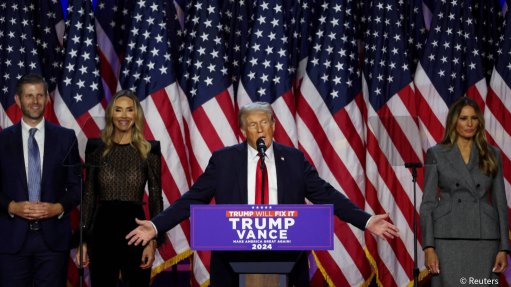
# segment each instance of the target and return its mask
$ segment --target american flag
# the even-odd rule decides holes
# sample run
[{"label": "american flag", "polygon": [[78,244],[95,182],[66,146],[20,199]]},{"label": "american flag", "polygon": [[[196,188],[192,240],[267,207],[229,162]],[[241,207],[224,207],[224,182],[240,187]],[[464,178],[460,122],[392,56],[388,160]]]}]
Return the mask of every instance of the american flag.
[{"label": "american flag", "polygon": [[418,95],[418,105],[422,108],[418,110],[422,133],[424,150],[440,141],[444,128],[444,123],[449,105],[459,97],[466,95],[474,99],[483,107],[487,91],[487,87],[483,71],[481,51],[475,29],[475,23],[472,13],[472,1],[442,1],[435,4],[435,8],[428,40],[421,60],[416,71],[414,80]]},{"label": "american flag", "polygon": [[[467,96],[475,99],[484,110],[490,143],[494,143],[502,149],[503,153],[504,170],[506,186],[506,192],[509,198],[509,183],[510,177],[509,150],[506,154],[506,129],[500,123],[509,112],[508,107],[502,100],[506,98],[505,82],[501,77],[504,65],[507,65],[503,46],[509,45],[509,41],[502,41],[500,47],[495,43],[500,25],[498,21],[502,17],[496,1],[479,1],[475,3],[471,1],[442,1],[435,4],[428,41],[422,58],[415,74],[415,84],[420,108],[418,111],[421,131],[423,151],[441,140],[444,129],[444,124],[448,109],[451,103],[461,96]],[[500,57],[491,79],[491,88],[487,96],[487,85],[486,81],[487,71],[494,61],[497,52]],[[505,284],[503,279],[500,284]]]},{"label": "american flag", "polygon": [[250,35],[247,40],[247,50],[244,55],[244,60],[241,72],[241,81],[237,93],[237,101],[240,106],[253,101],[264,101],[270,103],[275,111],[276,125],[275,137],[277,141],[292,146],[296,146],[297,139],[296,126],[294,119],[295,107],[292,82],[295,75],[296,69],[292,64],[291,53],[293,49],[291,40],[292,30],[290,24],[294,15],[287,5],[288,1],[253,1],[248,4],[251,12],[250,19],[245,20]]},{"label": "american flag", "polygon": [[[238,143],[238,129],[236,125],[236,112],[233,82],[237,79],[235,71],[239,71],[241,46],[236,40],[243,34],[236,30],[243,26],[231,24],[240,19],[244,14],[237,1],[212,1],[190,1],[186,7],[187,14],[184,21],[184,40],[179,49],[179,68],[180,98],[183,105],[183,116],[187,146],[189,153],[189,163],[192,181],[197,179],[204,170],[213,151],[222,147]],[[195,252],[192,259],[193,265],[193,286],[203,286],[209,284],[209,252]],[[232,45],[232,52],[228,52],[229,45]]]},{"label": "american flag", "polygon": [[499,38],[502,34],[504,18],[500,2],[500,0],[491,0],[489,1],[475,1],[472,6],[475,23],[475,31],[478,38],[481,51],[481,55],[483,64],[483,72],[487,80],[489,80],[491,76],[497,55],[496,54],[499,47]]},{"label": "american flag", "polygon": [[[47,67],[46,74],[51,83],[53,77],[57,78],[57,85],[53,95],[53,114],[58,122],[63,126],[74,129],[79,142],[80,154],[83,160],[87,138],[100,136],[100,130],[103,126],[104,110],[101,102],[103,95],[99,70],[99,60],[97,53],[96,35],[93,12],[91,2],[87,0],[74,0],[69,2],[67,9],[67,18],[65,22],[65,27],[61,27],[62,23],[62,10],[58,11],[60,3],[55,0],[51,6],[41,6],[41,11],[45,10],[50,19],[45,22],[42,28],[40,40],[40,46],[52,46],[51,50],[46,50],[46,56],[45,61],[53,61],[46,64],[53,66],[52,70]],[[71,262],[69,266],[68,283],[78,285],[77,270]],[[64,52],[63,56],[59,52],[60,35],[63,35],[62,40]],[[86,271],[85,276],[87,282],[88,275]],[[75,218],[77,224],[80,218]],[[72,256],[77,251],[73,249]],[[51,32],[46,34],[46,30]]]},{"label": "american flag", "polygon": [[41,60],[42,75],[47,79],[49,92],[51,99],[47,107],[45,115],[45,119],[58,124],[58,120],[54,112],[53,104],[54,94],[57,86],[57,82],[61,79],[63,67],[64,56],[63,39],[65,28],[62,4],[57,0],[52,1],[37,1],[34,3],[35,7],[33,10],[34,25],[35,27],[34,32],[38,50],[38,54]]},{"label": "american flag", "polygon": [[126,49],[126,43],[128,36],[128,20],[132,11],[134,1],[113,0],[111,1],[99,0],[96,4],[95,14],[96,18],[96,25],[98,48],[98,55],[100,58],[100,72],[106,102],[111,98],[111,97],[119,88],[119,82],[118,82],[121,65]]},{"label": "american flag", "polygon": [[84,149],[88,137],[99,137],[101,128],[103,127],[104,109],[101,103],[103,95],[99,70],[99,59],[97,53],[95,22],[91,2],[87,0],[74,0],[68,4],[67,12],[66,29],[64,34],[65,50],[62,75],[58,82],[54,97],[54,112],[61,125],[75,130],[79,143],[81,157],[84,158]]},{"label": "american flag", "polygon": [[[364,59],[363,82],[364,98],[367,105],[367,130],[366,139],[367,143],[366,170],[366,197],[370,211],[377,213],[389,213],[391,219],[400,230],[401,237],[395,240],[374,242],[373,238],[368,237],[367,246],[375,261],[378,272],[378,281],[385,286],[402,286],[413,279],[413,260],[414,256],[413,225],[414,214],[418,218],[417,210],[413,206],[413,189],[411,173],[404,167],[404,162],[421,162],[422,154],[420,143],[417,139],[418,135],[418,126],[416,120],[416,107],[412,73],[413,63],[412,59],[416,47],[410,48],[410,42],[406,32],[409,28],[406,24],[405,15],[410,11],[403,1],[390,0],[383,2],[370,2],[363,12],[367,19],[367,28],[364,39]],[[423,265],[423,257],[421,252],[418,256],[418,264]]]},{"label": "american flag", "polygon": [[[486,101],[485,117],[487,136],[490,142],[500,148],[502,159],[505,188],[508,201],[508,207],[511,197],[511,103],[511,13],[507,12],[506,17],[505,31],[500,40],[498,49],[496,49],[497,59],[490,82],[489,89]],[[511,281],[511,272],[508,270],[505,275],[508,285]]]},{"label": "american flag", "polygon": [[[126,41],[125,59],[120,70],[120,83],[123,88],[135,91],[144,110],[146,123],[145,138],[159,140],[161,144],[162,160],[162,185],[164,203],[165,207],[178,198],[183,193],[187,191],[190,185],[190,172],[185,141],[187,134],[185,118],[190,114],[187,100],[179,94],[172,62],[171,43],[169,42],[165,11],[162,0],[134,1],[134,7],[128,17],[132,20],[126,26],[129,35]],[[165,244],[159,248],[153,268],[155,274],[178,262],[192,253],[188,244],[189,234],[189,223],[185,222],[169,231]]]},{"label": "american flag", "polygon": [[413,73],[415,70],[419,60],[423,52],[424,45],[426,41],[427,34],[425,18],[423,8],[423,0],[411,0],[409,1],[404,1],[405,5],[408,5],[408,14],[404,12],[402,16],[405,23],[408,23],[406,29],[406,33],[408,49],[409,56],[412,61],[412,65],[410,69]]},{"label": "american flag", "polygon": [[62,38],[65,30],[64,23],[64,19],[62,5],[60,1],[54,0],[52,1],[34,1],[35,9],[33,9],[33,16],[35,27],[34,32],[39,54],[41,61],[42,75],[47,79],[50,92],[54,91],[57,85],[57,81],[61,78],[63,58],[64,58],[63,42]]},{"label": "american flag", "polygon": [[21,117],[21,111],[14,102],[15,86],[18,79],[22,76],[28,73],[40,73],[41,71],[33,30],[33,23],[31,16],[34,6],[25,1],[10,0],[0,3],[0,108],[0,130],[13,124],[18,122]]},{"label": "american flag", "polygon": [[[358,49],[356,37],[355,1],[342,1],[323,2],[318,8],[317,27],[312,36],[312,41],[301,86],[300,93],[297,97],[297,115],[296,119],[300,149],[305,152],[310,162],[315,165],[322,177],[347,196],[359,206],[364,207],[365,178],[364,169],[365,160],[364,123],[363,118],[364,110],[360,72],[358,68]],[[364,253],[364,233],[350,225],[336,219],[335,224],[335,250],[315,252],[328,282],[337,286],[360,286],[371,277],[371,269]]]}]

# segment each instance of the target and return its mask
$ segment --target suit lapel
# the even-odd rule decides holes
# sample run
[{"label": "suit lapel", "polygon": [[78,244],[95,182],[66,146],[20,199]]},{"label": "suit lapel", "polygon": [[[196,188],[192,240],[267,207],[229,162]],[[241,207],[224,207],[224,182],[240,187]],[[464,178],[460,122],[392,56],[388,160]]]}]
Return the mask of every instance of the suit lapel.
[{"label": "suit lapel", "polygon": [[239,195],[242,200],[241,204],[247,204],[248,202],[247,174],[247,143],[245,142],[235,147],[237,151],[234,160],[238,161],[237,164],[233,164],[235,171],[235,175],[238,180],[238,189]]},{"label": "suit lapel", "polygon": [[470,175],[469,180],[470,178],[470,182],[474,188],[474,192],[476,192],[479,196],[479,197],[483,196],[486,192],[486,190],[484,189],[477,189],[478,183],[486,177],[483,173],[479,168],[479,153],[478,151],[475,143],[472,144],[472,145],[470,158],[468,166],[467,164],[467,169]]},{"label": "suit lapel", "polygon": [[454,170],[459,171],[460,181],[464,181],[468,189],[477,197],[477,194],[472,176],[469,171],[469,167],[473,165],[474,159],[474,153],[477,158],[477,151],[475,151],[476,147],[472,146],[470,159],[468,165],[464,162],[458,147],[455,143],[449,153],[449,160]]},{"label": "suit lapel", "polygon": [[274,142],[273,143],[274,157],[275,165],[277,180],[277,187],[278,203],[284,203],[285,201],[285,196],[284,189],[285,184],[284,182],[286,178],[284,174],[285,169],[286,171],[285,162],[285,158],[283,152],[280,145]]},{"label": "suit lapel", "polygon": [[28,189],[26,173],[24,155],[23,149],[22,132],[21,121],[14,127],[13,131],[14,135],[11,138],[11,142],[14,151],[13,156],[15,158],[14,162],[19,165],[16,168],[19,174],[19,177],[22,181],[23,186],[26,193],[26,197],[28,201]]},{"label": "suit lapel", "polygon": [[43,195],[43,188],[47,174],[51,170],[49,168],[52,164],[51,159],[54,159],[53,153],[58,149],[54,145],[56,144],[51,140],[58,137],[55,131],[51,125],[50,126],[46,120],[45,123],[45,136],[44,145],[43,164],[42,168],[41,189],[41,199]]}]

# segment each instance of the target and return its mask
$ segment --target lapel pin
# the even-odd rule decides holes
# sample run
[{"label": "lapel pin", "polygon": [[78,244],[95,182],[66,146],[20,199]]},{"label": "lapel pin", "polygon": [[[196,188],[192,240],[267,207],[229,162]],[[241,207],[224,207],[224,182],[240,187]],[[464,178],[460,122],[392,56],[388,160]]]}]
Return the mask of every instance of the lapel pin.
[{"label": "lapel pin", "polygon": [[282,160],[280,161],[284,161],[285,160],[284,157],[279,158]]}]

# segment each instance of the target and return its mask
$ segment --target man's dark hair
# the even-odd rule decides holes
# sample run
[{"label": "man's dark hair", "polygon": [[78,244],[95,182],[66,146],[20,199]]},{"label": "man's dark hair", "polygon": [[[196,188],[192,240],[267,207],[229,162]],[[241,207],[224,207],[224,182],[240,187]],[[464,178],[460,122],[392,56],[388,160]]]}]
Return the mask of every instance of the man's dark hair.
[{"label": "man's dark hair", "polygon": [[16,93],[19,97],[23,91],[22,89],[23,85],[28,84],[43,84],[45,93],[45,95],[48,95],[48,85],[44,78],[41,75],[37,74],[27,74],[23,76],[17,81],[16,88]]}]

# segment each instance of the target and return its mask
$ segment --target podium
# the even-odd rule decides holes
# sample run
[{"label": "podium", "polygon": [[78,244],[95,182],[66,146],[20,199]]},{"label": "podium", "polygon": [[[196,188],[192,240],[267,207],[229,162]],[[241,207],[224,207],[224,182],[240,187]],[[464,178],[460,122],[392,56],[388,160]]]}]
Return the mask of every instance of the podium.
[{"label": "podium", "polygon": [[[231,267],[235,273],[239,274],[239,287],[264,286],[275,286],[284,287],[288,286],[288,276],[295,266],[300,256],[306,256],[305,251],[287,252],[277,252],[264,252],[264,254],[259,254],[255,256],[249,252],[241,252],[240,256],[249,255],[240,261],[235,259],[229,262]],[[262,275],[263,273],[271,276],[250,276],[253,275]]]},{"label": "podium", "polygon": [[[307,267],[307,250],[333,250],[333,206],[328,204],[324,205],[304,205],[192,205],[190,215],[191,225],[191,246],[193,250],[212,250],[217,255],[222,257],[223,261],[228,263],[234,273],[239,274],[239,286],[247,287],[258,286],[279,286],[283,287],[288,285],[288,276],[298,264],[304,264],[299,266],[300,270]],[[251,274],[273,274],[271,282],[262,281],[258,284],[254,285],[257,280],[266,280]]]}]

